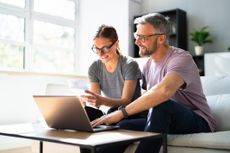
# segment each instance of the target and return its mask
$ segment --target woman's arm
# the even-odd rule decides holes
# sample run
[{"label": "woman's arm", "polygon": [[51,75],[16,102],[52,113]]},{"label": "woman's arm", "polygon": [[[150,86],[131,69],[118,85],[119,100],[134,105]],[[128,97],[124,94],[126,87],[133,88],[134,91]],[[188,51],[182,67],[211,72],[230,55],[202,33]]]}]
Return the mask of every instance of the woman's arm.
[{"label": "woman's arm", "polygon": [[103,105],[110,106],[118,106],[125,105],[129,104],[132,100],[133,95],[134,97],[135,88],[136,90],[137,80],[125,80],[124,83],[122,94],[121,98],[120,99],[116,99],[105,97],[104,97],[102,101],[103,101]]},{"label": "woman's arm", "polygon": [[137,82],[137,80],[125,80],[123,89],[121,98],[120,99],[116,99],[108,97],[100,96],[101,90],[98,83],[90,83],[90,90],[86,90],[86,93],[90,95],[84,95],[87,101],[88,102],[94,105],[98,106],[103,105],[113,107],[117,107],[122,105],[126,105],[130,103],[134,94],[136,88]]},{"label": "woman's arm", "polygon": [[91,82],[90,85],[90,91],[96,94],[100,94],[99,95],[101,94],[101,89],[99,85],[99,83],[95,82]]}]

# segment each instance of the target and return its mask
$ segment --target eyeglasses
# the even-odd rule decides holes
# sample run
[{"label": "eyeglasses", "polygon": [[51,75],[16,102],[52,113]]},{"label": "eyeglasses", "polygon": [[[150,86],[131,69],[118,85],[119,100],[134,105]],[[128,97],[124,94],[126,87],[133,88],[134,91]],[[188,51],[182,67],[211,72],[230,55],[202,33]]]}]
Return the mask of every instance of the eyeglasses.
[{"label": "eyeglasses", "polygon": [[92,51],[97,54],[100,52],[107,53],[109,52],[111,48],[116,42],[115,40],[110,46],[105,46],[101,48],[98,48],[94,45],[91,47]]},{"label": "eyeglasses", "polygon": [[145,42],[147,38],[154,36],[160,35],[164,35],[164,33],[157,33],[149,35],[140,35],[136,33],[133,33],[135,39],[138,39],[142,41],[143,42]]}]

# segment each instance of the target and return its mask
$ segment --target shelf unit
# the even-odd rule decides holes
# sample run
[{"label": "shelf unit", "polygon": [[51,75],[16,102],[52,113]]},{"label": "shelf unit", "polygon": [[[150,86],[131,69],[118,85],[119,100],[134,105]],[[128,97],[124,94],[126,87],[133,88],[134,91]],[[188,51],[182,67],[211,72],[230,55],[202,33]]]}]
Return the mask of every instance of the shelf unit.
[{"label": "shelf unit", "polygon": [[205,75],[204,70],[204,55],[199,55],[201,56],[193,56],[193,59],[198,68],[200,75],[200,76],[204,76]]},{"label": "shelf unit", "polygon": [[[160,13],[165,16],[169,18],[169,22],[171,23],[171,32],[169,35],[169,44],[173,46],[181,48],[185,50],[187,50],[187,25],[186,12],[180,9],[171,9],[173,10],[162,11],[157,13]],[[135,45],[135,42],[134,45],[134,57],[139,57],[139,50],[138,46]],[[136,27],[134,24],[134,32],[136,31]],[[139,16],[135,16],[134,19],[141,16],[140,14]]]}]

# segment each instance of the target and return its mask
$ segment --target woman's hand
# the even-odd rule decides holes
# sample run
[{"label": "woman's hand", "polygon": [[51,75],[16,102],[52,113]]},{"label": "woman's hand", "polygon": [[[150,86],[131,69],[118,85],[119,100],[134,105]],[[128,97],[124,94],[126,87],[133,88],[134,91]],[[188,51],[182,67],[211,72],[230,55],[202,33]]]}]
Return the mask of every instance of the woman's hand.
[{"label": "woman's hand", "polygon": [[96,94],[88,90],[85,90],[85,92],[86,94],[80,96],[81,101],[83,101],[83,103],[88,103],[93,106],[97,107],[101,105],[100,101],[101,97],[99,94]]},{"label": "woman's hand", "polygon": [[104,124],[109,125],[113,123],[116,123],[123,119],[123,115],[121,111],[119,110],[114,112],[113,112],[109,114],[103,116],[99,118],[94,120],[94,121],[91,122],[92,126],[95,127],[99,125]]}]

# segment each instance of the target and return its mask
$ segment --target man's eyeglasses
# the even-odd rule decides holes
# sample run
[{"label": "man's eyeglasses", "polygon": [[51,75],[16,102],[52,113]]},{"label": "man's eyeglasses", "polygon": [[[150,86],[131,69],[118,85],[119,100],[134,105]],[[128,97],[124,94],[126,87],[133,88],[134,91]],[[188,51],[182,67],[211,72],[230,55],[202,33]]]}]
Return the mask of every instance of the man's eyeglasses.
[{"label": "man's eyeglasses", "polygon": [[101,48],[97,48],[94,44],[91,48],[93,52],[98,54],[99,52],[108,53],[113,45],[117,42],[115,41],[109,46],[105,46]]},{"label": "man's eyeglasses", "polygon": [[140,35],[136,33],[133,33],[135,39],[138,39],[142,41],[143,42],[145,42],[147,38],[154,36],[160,35],[164,35],[164,33],[157,33],[149,35]]}]

